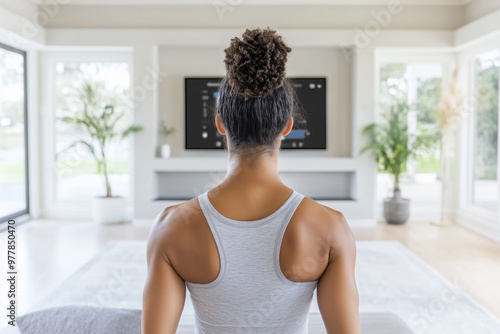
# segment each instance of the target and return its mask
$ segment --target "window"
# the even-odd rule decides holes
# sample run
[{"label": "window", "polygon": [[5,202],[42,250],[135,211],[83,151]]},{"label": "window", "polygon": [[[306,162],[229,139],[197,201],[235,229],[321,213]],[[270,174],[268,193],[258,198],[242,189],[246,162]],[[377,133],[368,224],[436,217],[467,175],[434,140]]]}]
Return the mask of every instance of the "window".
[{"label": "window", "polygon": [[[436,126],[438,121],[439,114],[438,107],[441,98],[442,76],[443,69],[441,64],[426,63],[422,64],[404,63],[402,64],[385,64],[381,67],[380,100],[380,109],[386,110],[396,103],[405,103],[410,106],[409,117],[409,131],[415,131],[424,126]],[[430,157],[419,157],[414,167],[408,166],[410,174],[417,173],[439,173],[440,157],[439,151],[436,151],[434,155]]]},{"label": "window", "polygon": [[[55,62],[56,75],[55,79],[56,89],[55,100],[56,104],[55,145],[57,178],[55,192],[56,202],[70,202],[87,201],[96,196],[102,196],[106,195],[103,177],[98,173],[97,166],[90,152],[82,146],[76,146],[69,150],[65,150],[68,146],[77,140],[82,139],[85,134],[81,133],[75,133],[74,127],[61,121],[60,117],[76,112],[82,108],[82,102],[78,100],[77,92],[83,82],[93,82],[99,85],[99,90],[103,103],[113,103],[120,112],[124,112],[127,117],[122,117],[116,125],[118,128],[130,124],[129,91],[129,66],[127,62]],[[110,181],[114,197],[118,195],[125,196],[129,195],[128,150],[128,140],[114,142],[110,145],[107,158]]]},{"label": "window", "polygon": [[498,213],[498,122],[499,76],[500,56],[499,52],[492,52],[480,56],[474,61],[475,73],[475,91],[476,107],[474,121],[473,156],[472,203],[480,207]]},{"label": "window", "polygon": [[[408,132],[414,133],[425,127],[434,131],[438,131],[439,103],[441,99],[443,68],[443,63],[390,63],[382,64],[380,68],[379,112],[384,112],[390,109],[395,104],[402,103],[409,106],[408,117]],[[412,205],[424,209],[412,211],[421,214],[425,210],[425,219],[434,219],[439,217],[441,198],[441,184],[439,179],[440,167],[440,160],[439,143],[436,143],[436,151],[429,156],[419,156],[415,161],[409,160],[406,166],[406,178],[402,180],[402,196],[412,199]],[[385,173],[379,173],[378,177],[379,201],[388,196],[392,196],[392,178]]]},{"label": "window", "polygon": [[26,52],[5,45],[0,44],[0,223],[29,212],[28,187],[27,129],[27,117]]}]

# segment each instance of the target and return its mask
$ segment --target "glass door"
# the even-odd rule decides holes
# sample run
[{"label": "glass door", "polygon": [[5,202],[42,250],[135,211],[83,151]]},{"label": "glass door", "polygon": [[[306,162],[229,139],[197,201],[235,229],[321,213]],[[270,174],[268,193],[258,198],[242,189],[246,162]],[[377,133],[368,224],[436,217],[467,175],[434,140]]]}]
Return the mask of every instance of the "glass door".
[{"label": "glass door", "polygon": [[475,86],[476,108],[475,112],[473,140],[474,145],[473,164],[473,182],[472,203],[477,206],[494,213],[498,215],[498,139],[499,89],[500,59],[500,52],[495,51],[481,55],[475,60]]},{"label": "glass door", "polygon": [[28,162],[27,139],[27,117],[26,52],[11,47],[0,43],[0,224],[29,212],[28,189]]}]

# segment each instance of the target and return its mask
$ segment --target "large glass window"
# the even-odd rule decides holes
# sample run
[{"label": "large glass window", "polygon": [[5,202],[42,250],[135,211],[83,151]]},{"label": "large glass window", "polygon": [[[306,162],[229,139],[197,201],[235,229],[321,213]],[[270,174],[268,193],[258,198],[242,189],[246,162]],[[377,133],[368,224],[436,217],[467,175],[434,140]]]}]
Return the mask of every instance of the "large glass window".
[{"label": "large glass window", "polygon": [[[409,106],[408,119],[408,132],[413,133],[418,132],[424,127],[438,132],[439,103],[441,99],[443,68],[442,63],[387,63],[380,66],[379,112],[389,111],[392,106],[402,103]],[[420,156],[415,160],[410,160],[405,167],[406,176],[402,181],[402,195],[412,199],[412,205],[426,208],[430,215],[438,216],[441,201],[440,160],[439,143],[436,143],[436,151],[430,155]],[[392,178],[383,172],[378,174],[378,200],[388,196],[392,196]]]},{"label": "large glass window", "polygon": [[0,44],[0,223],[7,220],[29,212],[28,191],[27,133],[26,68],[26,52]]},{"label": "large glass window", "polygon": [[[78,140],[85,138],[86,133],[76,133],[73,125],[62,122],[59,118],[80,112],[84,105],[79,99],[78,92],[84,82],[91,82],[96,84],[98,97],[103,107],[107,104],[114,104],[116,112],[126,114],[114,125],[121,128],[130,123],[129,93],[129,65],[125,62],[56,62],[56,116],[58,120],[55,128],[56,152],[63,152],[58,154],[56,163],[57,175],[56,200],[60,202],[88,200],[96,196],[106,196],[103,177],[99,174],[98,167],[91,154],[83,145],[78,145],[69,150],[65,150],[68,146]],[[114,195],[128,196],[129,192],[128,151],[129,145],[127,140],[121,141],[117,140],[110,144],[107,157],[109,178]]]},{"label": "large glass window", "polygon": [[475,93],[476,107],[474,121],[473,184],[473,195],[472,202],[476,205],[494,212],[498,212],[498,119],[499,107],[498,103],[499,95],[499,76],[500,56],[499,52],[494,52],[482,55],[475,60]]},{"label": "large glass window", "polygon": [[[382,65],[380,75],[380,102],[379,107],[383,110],[387,110],[393,105],[399,103],[405,103],[410,107],[409,114],[409,132],[415,131],[423,127],[436,127],[438,121],[439,113],[438,107],[441,98],[442,76],[443,69],[441,64],[425,63],[421,64],[415,63],[403,63],[401,64],[386,64]],[[414,176],[414,173],[425,174],[439,173],[440,165],[440,155],[438,149],[433,156],[422,156],[418,158],[416,162],[409,162],[415,166],[408,166],[410,175]]]}]

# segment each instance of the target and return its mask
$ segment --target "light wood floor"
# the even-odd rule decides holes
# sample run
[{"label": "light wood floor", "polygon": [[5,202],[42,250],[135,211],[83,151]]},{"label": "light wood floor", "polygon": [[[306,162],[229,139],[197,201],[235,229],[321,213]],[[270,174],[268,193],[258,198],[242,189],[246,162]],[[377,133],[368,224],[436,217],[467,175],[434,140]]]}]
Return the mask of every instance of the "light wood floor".
[{"label": "light wood floor", "polygon": [[[101,249],[109,240],[147,240],[150,227],[127,224],[112,226],[101,226],[85,221],[70,221],[36,220],[17,225],[18,257],[18,315],[24,314],[36,303],[54,290],[57,286]],[[500,318],[500,244],[485,238],[460,226],[438,227],[426,222],[410,222],[402,226],[393,226],[380,222],[376,228],[353,229],[356,240],[398,240],[495,315]],[[1,253],[5,255],[6,245],[6,232],[0,232]],[[1,294],[0,301],[4,304],[5,293]],[[5,273],[7,269],[0,268]],[[5,262],[1,261],[3,267]]]}]

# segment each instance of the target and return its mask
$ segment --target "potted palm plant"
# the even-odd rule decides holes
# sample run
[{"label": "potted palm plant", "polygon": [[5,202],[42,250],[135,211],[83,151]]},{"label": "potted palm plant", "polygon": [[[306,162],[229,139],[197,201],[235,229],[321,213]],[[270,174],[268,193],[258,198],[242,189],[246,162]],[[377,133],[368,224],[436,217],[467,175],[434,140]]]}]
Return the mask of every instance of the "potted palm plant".
[{"label": "potted palm plant", "polygon": [[76,130],[83,136],[71,144],[59,153],[78,146],[81,146],[91,154],[97,165],[97,172],[102,175],[105,192],[105,196],[99,196],[94,198],[92,204],[92,213],[94,221],[105,224],[112,223],[118,223],[123,222],[126,205],[125,197],[119,196],[113,196],[112,190],[109,178],[109,167],[107,153],[110,143],[116,140],[122,140],[132,134],[141,131],[143,127],[136,125],[131,125],[123,129],[119,129],[118,121],[125,115],[125,111],[119,112],[117,111],[114,103],[106,103],[106,92],[104,87],[101,83],[97,82],[84,81],[78,89],[75,97],[81,104],[81,109],[77,112],[66,115],[59,119],[68,124],[74,125]]},{"label": "potted palm plant", "polygon": [[434,145],[436,138],[436,133],[435,128],[422,126],[418,134],[412,134],[408,132],[408,105],[404,103],[397,103],[391,107],[389,112],[382,114],[383,122],[379,124],[373,123],[367,126],[363,130],[363,134],[368,137],[368,144],[359,152],[372,151],[379,170],[384,171],[391,174],[393,178],[393,197],[384,199],[384,216],[387,222],[391,224],[403,224],[408,220],[410,211],[409,210],[410,200],[401,196],[400,183],[401,178],[406,171],[406,166],[407,162],[410,157],[416,157],[421,154],[427,154]]},{"label": "potted palm plant", "polygon": [[[175,133],[176,129],[173,127],[167,127],[164,121],[161,121],[160,126],[160,135],[164,137],[165,141],[171,134]],[[171,153],[171,149],[169,143],[165,143],[161,145],[161,156],[164,158],[169,158]]]}]

